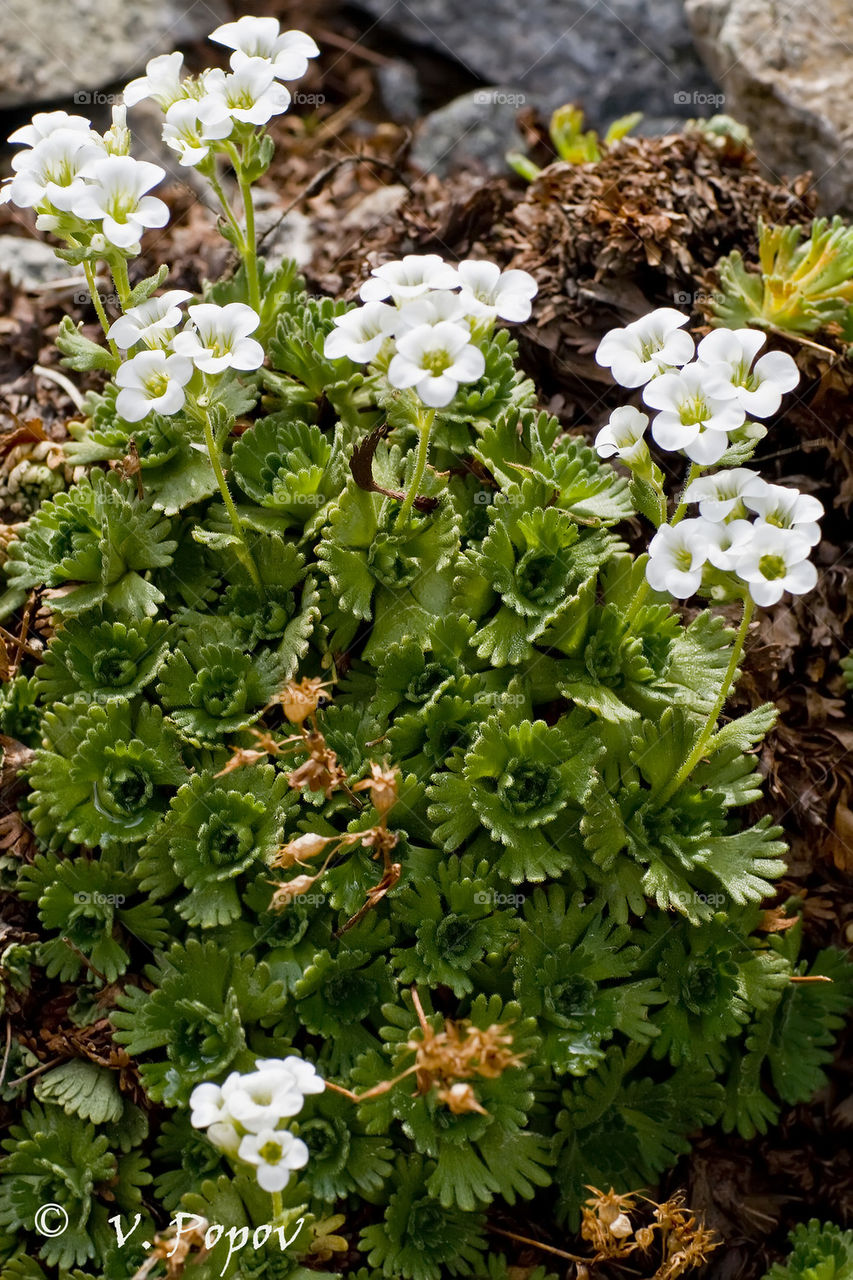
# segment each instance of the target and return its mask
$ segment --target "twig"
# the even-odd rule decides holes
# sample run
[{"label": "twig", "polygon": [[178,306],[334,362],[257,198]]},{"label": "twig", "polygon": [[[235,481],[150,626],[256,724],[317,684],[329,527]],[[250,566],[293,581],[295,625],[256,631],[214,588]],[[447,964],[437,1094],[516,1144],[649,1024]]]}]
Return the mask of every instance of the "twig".
[{"label": "twig", "polygon": [[259,237],[258,244],[259,249],[268,237],[278,228],[287,216],[291,212],[303,201],[318,193],[322,188],[329,177],[339,169],[350,164],[369,164],[391,171],[411,194],[413,188],[394,160],[390,161],[367,155],[339,157],[313,178],[303,189],[284,209],[277,220]]},{"label": "twig", "polygon": [[2,1088],[5,1079],[11,1048],[12,1028],[11,1019],[7,1017],[6,1030],[6,1039],[5,1050],[2,1065],[0,1068],[0,1088]]},{"label": "twig", "polygon": [[567,1260],[588,1264],[593,1260],[591,1258],[573,1254],[528,1237],[487,1224],[487,1229],[491,1232],[508,1238],[518,1243],[529,1245],[537,1249]]},{"label": "twig", "polygon": [[59,371],[36,364],[33,368],[33,372],[46,380],[54,383],[64,390],[80,413],[84,412],[84,402],[79,390],[66,376]]},{"label": "twig", "polygon": [[9,1087],[15,1088],[63,1061],[61,1057],[58,1057],[41,1064],[25,1075],[10,1082]]}]

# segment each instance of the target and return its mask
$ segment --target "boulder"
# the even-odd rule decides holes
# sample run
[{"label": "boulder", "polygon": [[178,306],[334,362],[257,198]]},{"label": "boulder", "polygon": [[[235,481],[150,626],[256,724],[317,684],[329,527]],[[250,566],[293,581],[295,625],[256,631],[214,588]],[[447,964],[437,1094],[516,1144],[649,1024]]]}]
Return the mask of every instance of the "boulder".
[{"label": "boulder", "polygon": [[529,0],[521,7],[516,0],[373,0],[357,0],[383,29],[460,64],[472,77],[490,84],[514,84],[551,109],[571,101],[583,106],[592,126],[604,127],[614,118],[639,109],[660,122],[713,114],[715,89],[693,48],[682,0],[613,0],[595,5],[586,0]]},{"label": "boulder", "polygon": [[82,115],[112,103],[113,95],[103,93],[103,87],[122,83],[140,72],[151,57],[180,48],[182,42],[205,38],[227,15],[221,0],[23,0],[6,0],[3,10],[3,38],[0,47],[0,109],[16,108],[71,98]]},{"label": "boulder", "polygon": [[524,141],[516,125],[517,111],[525,102],[525,95],[515,88],[489,87],[464,94],[426,116],[417,128],[410,153],[410,161],[423,172],[445,177],[457,169],[470,169],[486,173],[507,173],[505,155],[508,150],[524,150]]},{"label": "boulder", "polygon": [[811,169],[825,208],[830,212],[853,210],[853,5],[850,0],[729,0],[686,0],[687,12],[700,53],[726,95],[724,110],[749,126],[761,160],[775,177]]}]

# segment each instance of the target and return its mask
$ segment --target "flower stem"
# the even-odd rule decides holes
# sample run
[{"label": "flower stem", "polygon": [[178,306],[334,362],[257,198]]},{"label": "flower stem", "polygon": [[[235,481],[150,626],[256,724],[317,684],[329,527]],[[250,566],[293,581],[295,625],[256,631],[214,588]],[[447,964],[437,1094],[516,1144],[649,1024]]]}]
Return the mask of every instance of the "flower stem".
[{"label": "flower stem", "polygon": [[[103,303],[97,288],[96,277],[96,267],[89,261],[84,259],[83,264],[87,283],[93,304],[106,337],[110,326]],[[118,356],[119,352],[115,343],[108,339],[111,352],[114,356]]]},{"label": "flower stem", "polygon": [[685,762],[657,798],[660,805],[665,804],[689,776],[703,757],[708,744],[715,730],[719,716],[728,697],[743,650],[748,629],[756,607],[748,594],[745,598],[742,617],[719,692],[701,733]]},{"label": "flower stem", "polygon": [[115,259],[110,261],[110,265],[118,297],[123,311],[127,310],[130,303],[131,290],[128,273],[127,262],[120,254],[116,254]]},{"label": "flower stem", "polygon": [[411,484],[396,519],[394,527],[395,532],[401,531],[407,523],[425,473],[428,455],[430,434],[435,418],[435,409],[430,409],[420,414],[418,427],[419,435],[419,443],[414,472]]},{"label": "flower stem", "polygon": [[255,224],[255,216],[251,185],[240,172],[239,182],[244,211],[245,228],[244,255],[248,288],[249,304],[259,315],[261,306]]},{"label": "flower stem", "polygon": [[701,473],[703,467],[693,462],[691,462],[677,505],[670,523],[671,527],[675,527],[683,519],[687,505],[685,501],[685,496],[691,484]]},{"label": "flower stem", "polygon": [[272,1207],[272,1216],[274,1225],[279,1223],[283,1216],[283,1197],[280,1191],[271,1191]]},{"label": "flower stem", "polygon": [[226,219],[240,242],[241,250],[245,242],[243,230],[231,207],[224,190],[216,174],[213,164],[209,168],[203,170],[209,181],[213,190],[219,201]]},{"label": "flower stem", "polygon": [[255,586],[259,589],[263,589],[263,583],[247,543],[235,504],[229,490],[219,455],[209,414],[205,410],[203,417],[205,440],[211,464],[234,531],[240,542],[243,553],[242,558]]}]

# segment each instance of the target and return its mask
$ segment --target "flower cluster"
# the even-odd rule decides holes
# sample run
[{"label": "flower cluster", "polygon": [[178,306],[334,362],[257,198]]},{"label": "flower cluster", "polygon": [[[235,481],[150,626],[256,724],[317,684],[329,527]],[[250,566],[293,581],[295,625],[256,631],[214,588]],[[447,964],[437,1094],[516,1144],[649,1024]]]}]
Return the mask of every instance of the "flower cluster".
[{"label": "flower cluster", "polygon": [[[704,587],[732,587],[741,595],[745,589],[755,605],[774,605],[786,590],[799,595],[814,588],[818,575],[808,556],[820,537],[818,522],[824,510],[818,499],[765,481],[757,472],[738,465],[704,477],[701,472],[723,460],[736,441],[750,452],[750,420],[767,418],[779,411],[783,394],[796,387],[800,375],[791,356],[773,351],[758,358],[767,336],[753,329],[715,329],[694,348],[693,339],[683,329],[688,317],[671,308],[660,308],[626,327],[606,333],[595,356],[625,388],[641,387],[645,406],[658,410],[651,426],[651,437],[663,451],[682,451],[692,462],[678,510],[670,523],[662,523],[650,543],[646,577],[651,587],[685,599]],[[649,415],[628,404],[615,410],[594,441],[600,457],[616,457],[658,491],[665,510],[665,502],[645,438]],[[698,502],[699,516],[682,519],[687,506]]]},{"label": "flower cluster", "polygon": [[[754,329],[715,329],[695,347],[692,338],[683,329],[688,317],[671,308],[661,308],[622,329],[611,330],[603,337],[596,354],[597,363],[610,369],[615,381],[627,388],[645,387],[641,395],[646,406],[657,411],[651,426],[651,437],[663,451],[679,451],[703,468],[718,463],[730,446],[730,436],[752,419],[767,419],[779,410],[783,394],[795,388],[800,378],[794,359],[782,352],[771,352],[755,360],[767,337]],[[628,417],[621,408],[595,441],[602,456],[623,455],[623,450],[636,451],[649,419],[635,408]]]},{"label": "flower cluster", "polygon": [[264,358],[263,347],[250,336],[261,322],[258,315],[250,306],[235,302],[222,306],[211,303],[201,303],[188,307],[189,319],[179,333],[174,330],[182,316],[180,304],[191,295],[173,290],[130,309],[109,328],[109,337],[122,348],[146,347],[119,366],[115,378],[119,391],[116,402],[117,411],[128,422],[140,421],[153,411],[166,416],[177,412],[185,405],[187,385],[196,371],[208,376],[217,376],[230,368],[241,371],[251,371],[260,367]]},{"label": "flower cluster", "polygon": [[190,1098],[192,1127],[206,1130],[208,1139],[224,1153],[255,1168],[258,1184],[264,1191],[280,1193],[288,1184],[292,1172],[306,1166],[309,1156],[308,1147],[281,1123],[298,1115],[307,1096],[324,1092],[325,1084],[311,1063],[293,1056],[283,1059],[259,1059],[251,1073],[231,1072],[221,1086],[208,1081],[195,1087]]},{"label": "flower cluster", "polygon": [[734,574],[747,588],[755,604],[766,606],[777,603],[785,590],[800,595],[814,588],[818,573],[808,557],[821,536],[817,522],[824,512],[819,500],[798,490],[768,483],[749,468],[733,468],[691,481],[684,495],[685,503],[698,503],[700,516],[682,520],[677,526],[663,525],[650,542],[647,575],[650,585],[682,599],[699,590],[706,564],[725,573]]},{"label": "flower cluster", "polygon": [[105,251],[110,247],[132,256],[139,252],[140,237],[146,229],[163,227],[168,220],[168,208],[162,200],[148,194],[166,175],[160,166],[130,157],[124,107],[116,107],[112,127],[106,134],[98,134],[87,119],[60,111],[35,114],[31,123],[12,133],[8,141],[23,146],[12,160],[13,175],[0,190],[0,201],[37,210],[37,229],[54,232],[69,242],[88,242]]},{"label": "flower cluster", "polygon": [[422,403],[432,409],[447,407],[461,385],[478,381],[485,371],[485,358],[481,346],[498,319],[521,323],[529,318],[537,287],[535,279],[523,270],[503,271],[490,261],[465,260],[454,267],[435,254],[410,255],[375,268],[360,289],[361,306],[335,318],[335,329],[325,338],[325,356],[335,359],[347,357],[355,363],[368,364],[381,359],[391,387],[401,390],[413,388]]},{"label": "flower cluster", "polygon": [[209,39],[232,50],[230,73],[218,68],[205,70],[197,77],[183,76],[183,55],[179,52],[157,56],[148,62],[145,75],[130,82],[124,92],[125,103],[131,107],[146,99],[153,99],[164,112],[163,140],[177,153],[180,165],[193,167],[208,164],[212,151],[227,151],[230,139],[239,140],[247,127],[265,126],[275,116],[286,112],[292,97],[282,81],[293,81],[304,75],[310,59],[319,55],[319,50],[312,38],[299,30],[281,32],[277,19],[245,15],[237,21],[219,26]]}]

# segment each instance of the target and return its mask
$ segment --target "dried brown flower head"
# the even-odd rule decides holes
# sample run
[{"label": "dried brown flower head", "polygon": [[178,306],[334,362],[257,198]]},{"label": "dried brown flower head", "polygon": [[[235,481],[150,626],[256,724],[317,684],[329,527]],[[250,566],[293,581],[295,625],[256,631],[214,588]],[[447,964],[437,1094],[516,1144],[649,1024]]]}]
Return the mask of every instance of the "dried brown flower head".
[{"label": "dried brown flower head", "polygon": [[330,683],[316,677],[304,677],[300,681],[290,680],[278,696],[285,716],[291,724],[301,726],[307,718],[317,711],[320,701],[325,695],[325,691],[331,687]]},{"label": "dried brown flower head", "polygon": [[371,803],[383,819],[397,802],[399,794],[398,787],[400,775],[399,770],[396,766],[389,766],[385,761],[381,765],[371,762],[371,775],[355,784],[352,789],[356,792],[369,791]]}]

